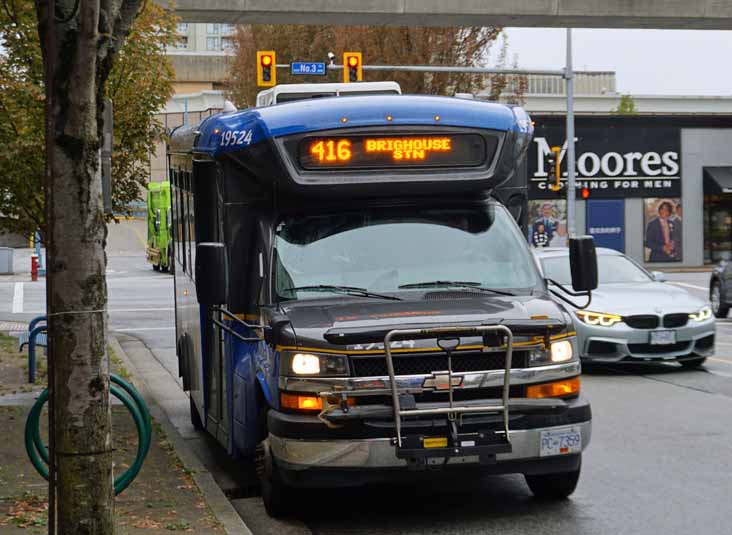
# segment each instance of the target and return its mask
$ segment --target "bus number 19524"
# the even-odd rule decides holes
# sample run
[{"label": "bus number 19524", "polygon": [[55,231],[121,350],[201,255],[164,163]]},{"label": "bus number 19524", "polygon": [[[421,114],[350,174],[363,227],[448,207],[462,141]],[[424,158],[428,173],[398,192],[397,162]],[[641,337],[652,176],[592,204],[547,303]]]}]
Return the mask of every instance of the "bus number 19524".
[{"label": "bus number 19524", "polygon": [[252,142],[252,130],[227,130],[221,134],[220,146],[225,146],[248,145]]}]

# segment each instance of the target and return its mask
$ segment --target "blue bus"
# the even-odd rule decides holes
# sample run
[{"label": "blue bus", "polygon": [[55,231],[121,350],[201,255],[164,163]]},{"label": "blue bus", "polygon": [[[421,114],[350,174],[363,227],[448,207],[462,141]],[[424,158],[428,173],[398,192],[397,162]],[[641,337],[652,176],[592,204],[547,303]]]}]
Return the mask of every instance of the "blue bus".
[{"label": "blue bus", "polygon": [[[499,201],[504,187],[516,188],[517,172],[532,138],[533,126],[524,109],[492,103],[436,96],[372,95],[305,100],[211,116],[197,125],[180,127],[172,133],[168,154],[172,198],[177,356],[184,389],[189,392],[192,423],[217,438],[232,457],[257,464],[265,507],[272,516],[287,514],[294,488],[343,486],[432,475],[434,470],[460,475],[464,469],[523,474],[534,495],[561,499],[572,493],[579,477],[582,453],[591,439],[591,410],[580,389],[580,365],[571,314],[550,296],[549,283],[541,277],[523,235],[508,209]],[[596,285],[596,265],[591,238],[570,241],[574,292],[590,292]]]}]

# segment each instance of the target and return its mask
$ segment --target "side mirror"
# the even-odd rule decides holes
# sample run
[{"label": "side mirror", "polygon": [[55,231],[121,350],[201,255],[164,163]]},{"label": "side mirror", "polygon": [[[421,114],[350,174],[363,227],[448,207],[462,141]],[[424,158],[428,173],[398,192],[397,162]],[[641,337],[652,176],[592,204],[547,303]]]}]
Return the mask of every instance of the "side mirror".
[{"label": "side mirror", "polygon": [[195,280],[198,303],[205,305],[220,305],[227,302],[228,280],[228,271],[226,251],[223,243],[204,242],[197,245],[195,263]]},{"label": "side mirror", "polygon": [[572,283],[574,291],[590,291],[596,289],[598,285],[598,273],[596,252],[593,238],[590,236],[582,236],[569,239],[569,254]]},{"label": "side mirror", "polygon": [[652,270],[651,275],[653,279],[654,280],[658,282],[665,282],[668,280],[667,279],[664,272],[658,271],[653,271]]}]

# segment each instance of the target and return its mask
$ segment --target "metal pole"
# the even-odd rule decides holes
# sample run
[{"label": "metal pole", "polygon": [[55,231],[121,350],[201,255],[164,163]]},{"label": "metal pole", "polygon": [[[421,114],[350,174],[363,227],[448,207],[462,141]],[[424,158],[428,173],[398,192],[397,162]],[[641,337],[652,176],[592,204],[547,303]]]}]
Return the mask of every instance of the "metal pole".
[{"label": "metal pole", "polygon": [[[474,67],[435,65],[362,65],[363,71],[388,71],[411,72],[440,73],[488,74],[529,75],[566,76],[566,70],[546,70],[518,69],[509,69]],[[343,70],[343,65],[328,65],[326,70]],[[278,69],[291,69],[291,64],[275,64]]]},{"label": "metal pole", "polygon": [[101,163],[100,167],[103,198],[104,215],[112,215],[113,211],[112,206],[112,171],[113,127],[113,104],[110,98],[104,98],[103,123],[103,136],[101,152]]},{"label": "metal pole", "polygon": [[567,162],[567,205],[568,235],[571,237],[576,234],[575,203],[576,192],[575,183],[575,141],[573,99],[574,101],[574,81],[572,61],[572,39],[571,28],[567,28],[566,57],[566,67],[565,76],[566,82],[567,104],[566,126],[567,144],[566,156]]},{"label": "metal pole", "polygon": [[41,245],[40,232],[36,230],[34,234],[34,239],[35,253],[38,258],[38,276],[45,276],[45,271],[43,257],[41,254]]}]

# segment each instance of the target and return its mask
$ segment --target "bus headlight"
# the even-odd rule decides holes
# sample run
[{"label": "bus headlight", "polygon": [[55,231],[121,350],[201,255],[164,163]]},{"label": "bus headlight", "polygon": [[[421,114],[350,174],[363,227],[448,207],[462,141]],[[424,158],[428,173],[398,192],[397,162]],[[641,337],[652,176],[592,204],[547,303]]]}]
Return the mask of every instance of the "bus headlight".
[{"label": "bus headlight", "polygon": [[568,340],[563,340],[551,343],[551,359],[553,363],[565,362],[571,360],[573,356],[573,350],[571,342]]},{"label": "bus headlight", "polygon": [[320,373],[320,361],[318,356],[316,355],[305,353],[297,353],[293,355],[291,363],[291,368],[294,373],[300,375],[316,375]]},{"label": "bus headlight", "polygon": [[571,340],[560,340],[551,343],[549,349],[534,349],[529,352],[529,366],[542,366],[551,364],[567,362],[573,359],[574,353]]},{"label": "bus headlight", "polygon": [[286,375],[311,376],[348,376],[348,365],[346,355],[340,355],[320,354],[304,352],[283,352],[283,370]]},{"label": "bus headlight", "polygon": [[689,318],[695,321],[699,322],[709,320],[712,316],[712,309],[708,306],[704,306],[699,310],[695,313],[689,314]]}]

